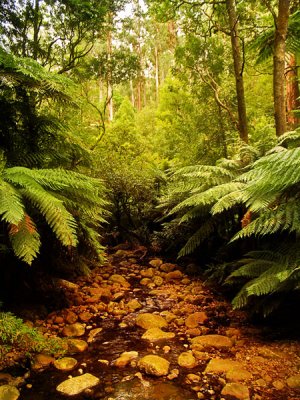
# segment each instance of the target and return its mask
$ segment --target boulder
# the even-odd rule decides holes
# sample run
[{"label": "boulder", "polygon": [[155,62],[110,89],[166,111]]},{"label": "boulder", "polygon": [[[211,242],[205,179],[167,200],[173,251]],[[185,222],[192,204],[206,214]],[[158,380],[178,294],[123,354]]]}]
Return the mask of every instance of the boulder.
[{"label": "boulder", "polygon": [[187,317],[185,321],[185,324],[187,328],[197,328],[199,324],[200,325],[203,324],[208,318],[205,312],[195,312]]},{"label": "boulder", "polygon": [[165,332],[163,331],[159,328],[150,328],[143,334],[142,339],[145,339],[151,341],[149,342],[153,342],[161,340],[173,339],[175,337],[175,333],[171,332]]},{"label": "boulder", "polygon": [[235,382],[246,381],[252,379],[253,375],[245,369],[237,367],[239,368],[229,370],[226,375],[226,377],[227,381],[231,382]]},{"label": "boulder", "polygon": [[70,353],[79,353],[85,351],[88,347],[88,343],[83,340],[79,339],[69,339],[68,342],[68,349]]},{"label": "boulder", "polygon": [[122,286],[127,288],[131,286],[130,285],[128,281],[121,275],[117,274],[116,274],[109,276],[109,281],[113,283],[116,283]]},{"label": "boulder", "polygon": [[57,391],[65,395],[70,396],[77,395],[83,392],[87,389],[89,389],[99,384],[100,380],[96,377],[88,373],[72,378],[68,379],[59,384],[56,388]]},{"label": "boulder", "polygon": [[64,327],[62,332],[63,336],[68,337],[77,337],[81,336],[85,334],[85,326],[80,323],[76,323],[69,325],[68,325]]},{"label": "boulder", "polygon": [[154,314],[148,313],[142,313],[144,314],[139,314],[136,319],[136,325],[143,328],[143,329],[158,328],[163,328],[168,326],[167,322],[162,316]]},{"label": "boulder", "polygon": [[165,278],[167,282],[174,280],[182,279],[183,277],[183,275],[181,271],[177,270],[170,272],[166,274]]},{"label": "boulder", "polygon": [[293,389],[299,389],[300,391],[300,374],[298,374],[293,376],[292,376],[287,379],[286,381],[288,386]]},{"label": "boulder", "polygon": [[221,394],[225,399],[236,400],[250,400],[249,391],[247,387],[241,384],[237,383],[229,383],[224,386],[224,387],[221,393]]},{"label": "boulder", "polygon": [[[55,360],[53,357],[43,354],[38,354],[34,357],[31,368],[34,370],[42,370],[46,368],[52,364]],[[0,398],[1,400],[1,396]]]},{"label": "boulder", "polygon": [[231,370],[236,370],[241,369],[243,368],[242,364],[237,361],[236,361],[229,359],[213,359],[212,358],[206,367],[205,372],[208,373],[220,373],[227,372]]},{"label": "boulder", "polygon": [[137,351],[132,351],[128,352],[125,352],[121,354],[121,356],[116,359],[114,363],[115,366],[120,368],[125,367],[132,361],[137,359],[139,354],[138,353]]},{"label": "boulder", "polygon": [[167,273],[174,271],[177,267],[177,265],[170,263],[165,263],[160,266],[160,270]]},{"label": "boulder", "polygon": [[163,263],[164,262],[160,259],[153,259],[149,262],[149,266],[150,265],[155,268],[159,268]]},{"label": "boulder", "polygon": [[132,299],[134,300],[130,300],[126,305],[126,308],[131,312],[133,312],[143,307],[140,302],[136,299]]},{"label": "boulder", "polygon": [[192,352],[188,351],[189,352],[184,352],[179,355],[178,359],[178,363],[181,367],[188,368],[193,368],[197,365],[197,361],[195,357],[193,356]]},{"label": "boulder", "polygon": [[138,367],[142,370],[147,374],[153,375],[156,376],[163,376],[168,375],[170,362],[165,359],[156,355],[148,355],[144,357],[138,362]]},{"label": "boulder", "polygon": [[59,370],[64,371],[70,371],[76,367],[78,362],[77,361],[76,359],[69,357],[64,357],[54,361],[54,367]]},{"label": "boulder", "polygon": [[196,337],[192,339],[191,338],[192,346],[193,347],[197,347],[197,345],[201,345],[204,349],[209,348],[224,349],[228,349],[232,347],[233,343],[231,339],[225,336],[212,334],[213,335],[205,335]]},{"label": "boulder", "polygon": [[0,386],[0,399],[3,400],[16,400],[19,398],[20,394],[19,390],[15,387],[10,385],[4,385]]}]

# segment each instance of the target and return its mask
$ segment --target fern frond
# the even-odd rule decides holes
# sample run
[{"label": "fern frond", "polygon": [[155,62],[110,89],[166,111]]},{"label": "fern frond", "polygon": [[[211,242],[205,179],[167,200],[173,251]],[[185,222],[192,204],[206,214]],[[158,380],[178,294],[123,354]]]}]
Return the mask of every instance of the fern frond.
[{"label": "fern frond", "polygon": [[24,219],[17,224],[19,225],[10,224],[9,229],[9,236],[12,246],[15,255],[23,261],[30,265],[39,252],[40,245],[41,245],[39,233],[38,233],[35,225],[31,218],[25,213]]},{"label": "fern frond", "polygon": [[189,239],[185,245],[180,251],[178,256],[179,258],[192,253],[199,245],[213,233],[215,229],[215,225],[213,219],[208,219],[210,220],[205,221],[201,226]]},{"label": "fern frond", "polygon": [[3,180],[0,180],[0,218],[9,224],[13,224],[17,225],[24,217],[24,205],[22,201],[21,196],[15,188],[11,185]]}]

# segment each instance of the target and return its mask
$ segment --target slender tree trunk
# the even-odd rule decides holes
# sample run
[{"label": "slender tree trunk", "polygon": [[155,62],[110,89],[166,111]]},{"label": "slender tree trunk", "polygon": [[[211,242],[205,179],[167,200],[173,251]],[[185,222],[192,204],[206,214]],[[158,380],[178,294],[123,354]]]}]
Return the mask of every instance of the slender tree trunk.
[{"label": "slender tree trunk", "polygon": [[39,0],[35,0],[34,7],[34,11],[33,30],[33,59],[36,60],[37,60],[38,56],[39,38]]},{"label": "slender tree trunk", "polygon": [[[113,120],[114,113],[113,106],[113,96],[112,77],[112,72],[110,66],[109,69],[107,80],[107,95],[109,114],[109,121]],[[107,44],[108,62],[111,58],[112,52],[112,33],[110,27],[109,29],[107,39]]]},{"label": "slender tree trunk", "polygon": [[288,21],[290,9],[290,0],[279,0],[278,5],[278,17],[274,16],[275,28],[274,53],[273,58],[273,84],[274,106],[275,123],[276,129],[276,134],[278,137],[287,131],[285,91],[285,62],[286,40],[288,25]]},{"label": "slender tree trunk", "polygon": [[243,74],[243,70],[244,66],[240,44],[240,40],[238,32],[238,18],[236,12],[236,7],[235,0],[226,0],[227,14],[228,12],[231,41],[233,59],[236,85],[236,91],[238,107],[239,131],[240,138],[245,142],[248,143],[248,130],[247,123],[246,106],[244,90]]},{"label": "slender tree trunk", "polygon": [[296,59],[294,54],[289,54],[287,63],[286,68],[286,92],[287,114],[287,121],[289,129],[293,129],[299,126],[299,119],[292,111],[300,108],[300,103],[299,99],[300,95],[298,81],[297,70]]},{"label": "slender tree trunk", "polygon": [[159,100],[159,83],[160,85],[159,78],[159,53],[158,46],[156,43],[155,48],[155,71],[156,95],[156,100],[157,104]]}]

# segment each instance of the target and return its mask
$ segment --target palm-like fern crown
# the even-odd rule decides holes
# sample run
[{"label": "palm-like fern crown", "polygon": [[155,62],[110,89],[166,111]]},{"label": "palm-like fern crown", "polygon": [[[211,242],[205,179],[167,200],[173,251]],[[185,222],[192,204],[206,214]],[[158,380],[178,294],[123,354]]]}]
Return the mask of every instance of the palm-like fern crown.
[{"label": "palm-like fern crown", "polygon": [[9,236],[13,250],[17,257],[30,264],[37,255],[41,246],[40,237],[33,216],[37,211],[46,221],[60,242],[65,246],[76,246],[78,242],[78,228],[84,231],[91,244],[100,255],[101,247],[98,240],[97,229],[104,220],[103,215],[105,203],[103,199],[104,189],[100,181],[74,172],[57,169],[32,170],[24,167],[6,168],[2,167],[0,178],[0,219],[6,223],[8,227]]}]

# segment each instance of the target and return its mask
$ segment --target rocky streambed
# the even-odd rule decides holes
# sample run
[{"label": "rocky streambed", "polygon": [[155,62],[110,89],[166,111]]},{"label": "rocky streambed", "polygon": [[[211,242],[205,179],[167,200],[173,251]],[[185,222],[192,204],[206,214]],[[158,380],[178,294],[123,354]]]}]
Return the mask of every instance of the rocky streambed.
[{"label": "rocky streambed", "polygon": [[67,299],[68,307],[51,313],[44,319],[33,318],[28,322],[39,328],[46,335],[64,338],[67,350],[64,356],[55,359],[44,354],[37,354],[28,369],[17,373],[0,372],[0,400],[46,400],[71,398],[75,399],[136,400],[187,400],[198,399],[227,400],[293,400],[300,399],[300,341],[267,341],[263,331],[248,324],[244,313],[233,311],[230,304],[207,288],[200,279],[188,277],[176,264],[166,263],[162,259],[147,257],[145,248],[139,247],[131,250],[116,249],[105,265],[97,268],[87,277],[82,277],[75,282],[58,281]]}]

